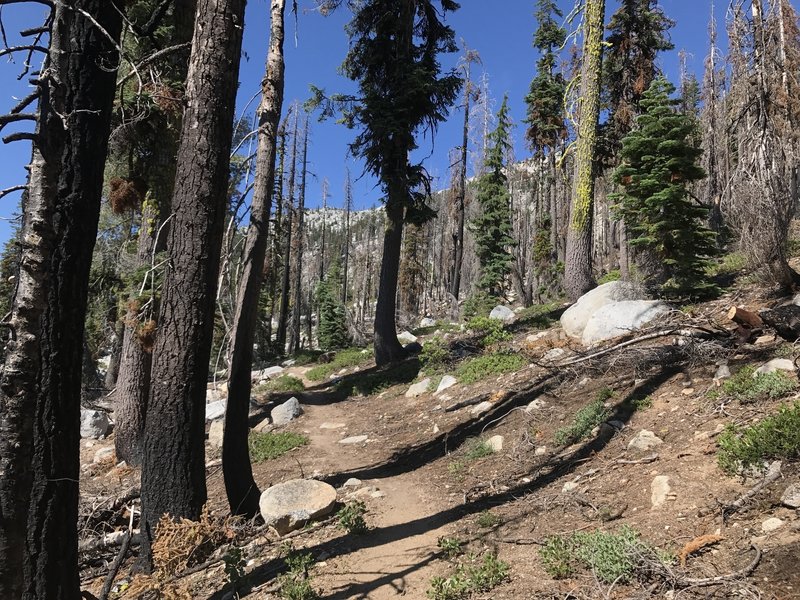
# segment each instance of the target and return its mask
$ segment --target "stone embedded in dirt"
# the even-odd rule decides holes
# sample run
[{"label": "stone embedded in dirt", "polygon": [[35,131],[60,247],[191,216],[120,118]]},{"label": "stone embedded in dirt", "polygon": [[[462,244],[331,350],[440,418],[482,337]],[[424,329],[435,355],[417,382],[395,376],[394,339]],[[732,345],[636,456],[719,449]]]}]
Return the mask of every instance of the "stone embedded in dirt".
[{"label": "stone embedded in dirt", "polygon": [[279,376],[284,373],[284,368],[280,366],[271,366],[260,371],[261,379],[273,379]]},{"label": "stone embedded in dirt", "polygon": [[550,332],[546,330],[545,331],[541,331],[537,333],[528,335],[526,338],[526,343],[534,343],[548,336]]},{"label": "stone embedded in dirt", "polygon": [[579,485],[577,482],[567,482],[563,484],[562,491],[564,493],[569,493],[574,491],[578,489]]},{"label": "stone embedded in dirt", "polygon": [[540,446],[535,449],[534,455],[537,456],[542,456],[547,454],[548,450],[546,446]]},{"label": "stone embedded in dirt", "polygon": [[350,478],[341,486],[344,488],[355,488],[360,487],[363,483],[362,481],[356,478]]},{"label": "stone embedded in dirt", "polygon": [[206,404],[206,421],[212,421],[220,418],[224,416],[226,407],[226,400],[220,400]]},{"label": "stone embedded in dirt", "polygon": [[457,384],[457,380],[454,376],[450,375],[444,375],[441,380],[434,394],[437,395],[443,391],[450,388]]},{"label": "stone embedded in dirt", "polygon": [[622,281],[613,281],[596,287],[582,296],[561,315],[560,322],[565,333],[572,338],[581,338],[585,328],[591,316],[601,307],[613,302],[641,299],[643,294],[632,284]]},{"label": "stone embedded in dirt", "polygon": [[257,424],[252,430],[258,433],[269,433],[275,429],[275,425],[267,418],[265,418]]},{"label": "stone embedded in dirt", "polygon": [[420,322],[419,327],[422,328],[427,328],[436,326],[436,320],[429,317],[424,317]]},{"label": "stone embedded in dirt", "polygon": [[567,352],[562,348],[552,348],[545,353],[542,358],[548,361],[552,361],[557,359],[563,356]]},{"label": "stone embedded in dirt", "polygon": [[404,331],[398,334],[397,338],[400,343],[404,345],[413,343],[418,341],[418,338],[409,332],[408,331]]},{"label": "stone embedded in dirt", "polygon": [[471,415],[476,416],[488,411],[493,407],[492,403],[488,401],[484,401],[472,408],[471,412],[470,410]]},{"label": "stone embedded in dirt", "polygon": [[113,459],[115,455],[115,449],[110,447],[108,448],[101,448],[94,454],[92,462],[96,464],[105,462]]},{"label": "stone embedded in dirt", "polygon": [[784,521],[776,517],[772,517],[764,521],[761,528],[764,533],[769,533],[774,531],[780,528],[784,525]]},{"label": "stone embedded in dirt", "polygon": [[537,398],[532,401],[528,404],[524,410],[526,413],[530,413],[536,410],[540,410],[546,406],[546,404],[541,398]]},{"label": "stone embedded in dirt", "polygon": [[641,430],[635,437],[631,439],[628,445],[628,449],[643,452],[649,451],[663,444],[663,440],[656,436],[652,431],[646,430]]},{"label": "stone embedded in dirt", "polygon": [[209,429],[208,436],[208,443],[214,448],[220,448],[222,447],[224,431],[224,420],[220,419],[212,422]]},{"label": "stone embedded in dirt", "polygon": [[514,320],[515,314],[513,310],[506,306],[502,305],[498,305],[493,308],[488,317],[491,319],[499,320],[505,323],[509,323]]},{"label": "stone embedded in dirt", "polygon": [[270,413],[273,424],[279,426],[287,424],[296,418],[300,416],[303,412],[298,399],[293,397],[282,404],[274,408]]},{"label": "stone embedded in dirt", "polygon": [[682,395],[686,396],[690,396],[694,394],[695,393],[695,389],[691,387],[686,387],[681,391]]},{"label": "stone embedded in dirt", "polygon": [[582,343],[586,346],[592,346],[600,342],[613,339],[639,329],[663,314],[671,311],[670,306],[660,301],[638,300],[628,300],[606,304],[593,313],[586,324],[581,337]]},{"label": "stone embedded in dirt", "polygon": [[784,492],[781,497],[782,504],[790,508],[796,509],[800,507],[800,484],[791,484]]},{"label": "stone embedded in dirt", "polygon": [[501,435],[496,435],[486,439],[485,444],[495,452],[499,452],[503,450],[504,437]]},{"label": "stone embedded in dirt", "polygon": [[352,445],[364,443],[368,440],[368,435],[358,435],[357,436],[353,436],[345,438],[339,441],[340,444],[348,445]]},{"label": "stone embedded in dirt", "polygon": [[718,367],[713,378],[715,382],[721,382],[722,380],[730,378],[732,375],[729,367],[727,364],[723,364],[718,366]]},{"label": "stone embedded in dirt", "polygon": [[346,426],[344,423],[332,422],[325,422],[320,425],[320,429],[324,429],[329,430],[344,428]]},{"label": "stone embedded in dirt", "polygon": [[662,507],[669,498],[674,495],[672,494],[668,476],[656,476],[651,483],[651,504],[653,509]]},{"label": "stone embedded in dirt", "polygon": [[412,384],[405,394],[405,398],[415,398],[421,395],[426,393],[431,382],[431,378],[426,378],[414,384]]},{"label": "stone embedded in dirt", "polygon": [[795,372],[795,366],[793,360],[782,358],[777,358],[769,361],[760,366],[753,374],[753,378],[759,375],[771,373],[778,371],[786,371]]},{"label": "stone embedded in dirt", "polygon": [[110,427],[110,421],[106,413],[97,410],[81,409],[80,432],[80,437],[87,439],[99,439],[104,437],[108,434]]},{"label": "stone embedded in dirt", "polygon": [[440,430],[438,426],[438,424],[434,424],[432,432],[434,434],[438,434]]},{"label": "stone embedded in dirt", "polygon": [[333,509],[337,497],[336,490],[327,483],[313,480],[301,479],[289,481],[270,487],[261,494],[259,506],[261,514],[266,524],[272,527],[281,535],[304,526],[308,521],[328,515]]}]

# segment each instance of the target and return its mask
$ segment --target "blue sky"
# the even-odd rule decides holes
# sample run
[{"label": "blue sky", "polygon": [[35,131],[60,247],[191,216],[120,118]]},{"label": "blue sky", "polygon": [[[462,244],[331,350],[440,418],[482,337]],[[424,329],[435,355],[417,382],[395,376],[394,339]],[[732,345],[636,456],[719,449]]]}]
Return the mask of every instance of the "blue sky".
[{"label": "blue sky", "polygon": [[[499,100],[508,92],[511,114],[517,125],[514,132],[516,157],[527,157],[523,139],[524,96],[535,73],[536,54],[531,43],[536,24],[533,16],[535,0],[462,0],[460,10],[447,16],[459,39],[480,53],[483,65],[472,69],[479,74],[481,68],[488,73],[491,95]],[[296,25],[293,16],[287,12],[285,107],[293,100],[306,100],[311,82],[331,93],[353,91],[353,84],[337,73],[349,44],[343,28],[350,15],[345,8],[326,17],[313,10],[313,0],[298,0],[300,7]],[[308,179],[307,204],[313,207],[321,203],[322,179],[327,178],[330,184],[329,206],[341,206],[345,168],[349,167],[355,178],[362,173],[361,163],[347,156],[347,146],[355,133],[333,122],[321,123],[313,121],[308,159],[314,176]],[[677,82],[679,72],[677,51],[684,48],[689,54],[688,67],[700,76],[708,46],[707,26],[711,10],[711,0],[661,0],[662,9],[677,23],[671,34],[676,50],[661,56],[660,66],[670,79]],[[249,0],[247,7],[244,47],[240,78],[239,113],[258,90],[263,73],[268,34],[269,0]],[[459,144],[462,115],[455,107],[448,121],[440,127],[432,147],[429,139],[420,143],[427,168],[435,179],[434,186],[441,187],[446,182],[449,150]],[[0,144],[0,189],[24,182],[30,152],[25,142],[8,145]],[[16,80],[22,66],[20,56],[15,63],[0,62],[0,105],[5,112],[27,93],[25,85]],[[2,14],[10,45],[15,45],[15,31],[40,24],[41,8],[21,3],[3,7]],[[354,185],[354,202],[359,209],[380,203],[380,191],[371,177],[363,177]],[[10,235],[9,219],[18,209],[19,196],[15,193],[0,200],[0,244]],[[717,0],[716,15],[722,29],[727,1]],[[558,0],[566,15],[571,8],[574,0]],[[455,64],[457,56],[443,57],[443,64],[448,67]],[[618,4],[610,0],[607,9],[607,20]]]}]

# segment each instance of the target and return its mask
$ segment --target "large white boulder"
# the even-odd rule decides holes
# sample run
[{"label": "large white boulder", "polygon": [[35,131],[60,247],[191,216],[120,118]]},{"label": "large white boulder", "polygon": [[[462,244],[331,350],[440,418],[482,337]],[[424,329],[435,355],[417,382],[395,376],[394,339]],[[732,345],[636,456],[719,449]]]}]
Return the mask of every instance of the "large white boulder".
[{"label": "large white boulder", "polygon": [[285,425],[292,421],[303,413],[302,407],[296,397],[293,397],[272,409],[270,414],[273,425],[280,426]]},{"label": "large white boulder", "polygon": [[609,303],[603,306],[594,312],[589,319],[581,337],[583,344],[587,346],[591,346],[603,341],[612,339],[639,329],[659,316],[671,311],[670,306],[660,301],[636,300]]},{"label": "large white boulder", "polygon": [[81,438],[88,439],[99,439],[104,437],[108,434],[110,427],[110,421],[106,413],[97,410],[81,409],[80,434]]},{"label": "large white boulder", "polygon": [[637,287],[630,283],[622,281],[612,281],[597,287],[582,296],[569,308],[562,314],[560,321],[564,332],[569,336],[576,339],[580,339],[587,324],[592,315],[603,306],[615,302],[642,299],[642,293]]},{"label": "large white boulder", "polygon": [[261,494],[259,505],[261,514],[266,524],[272,527],[281,535],[303,526],[309,521],[329,514],[333,509],[337,496],[336,490],[328,484],[320,481],[303,479],[289,481],[270,487]]},{"label": "large white boulder", "polygon": [[213,421],[222,417],[225,415],[226,405],[227,404],[226,400],[220,400],[212,402],[206,404],[206,421]]},{"label": "large white boulder", "polygon": [[499,305],[494,307],[490,313],[489,318],[501,321],[504,323],[509,323],[513,321],[516,315],[512,309],[503,305]]}]

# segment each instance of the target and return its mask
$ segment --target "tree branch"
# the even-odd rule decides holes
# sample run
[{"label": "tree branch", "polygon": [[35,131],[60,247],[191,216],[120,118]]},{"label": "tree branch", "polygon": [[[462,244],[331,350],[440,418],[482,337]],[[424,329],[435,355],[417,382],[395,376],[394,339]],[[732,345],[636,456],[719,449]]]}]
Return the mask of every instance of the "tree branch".
[{"label": "tree branch", "polygon": [[0,191],[0,199],[14,192],[23,190],[27,189],[28,185],[17,185],[5,189]]},{"label": "tree branch", "polygon": [[26,140],[31,141],[36,141],[37,137],[36,133],[24,132],[16,132],[2,138],[3,143],[6,144],[18,141],[22,141]]},{"label": "tree branch", "polygon": [[4,48],[5,49],[0,50],[0,57],[10,54],[18,52],[31,51],[31,52],[36,51],[41,52],[46,54],[49,51],[46,47],[38,45],[33,44],[27,45]]}]

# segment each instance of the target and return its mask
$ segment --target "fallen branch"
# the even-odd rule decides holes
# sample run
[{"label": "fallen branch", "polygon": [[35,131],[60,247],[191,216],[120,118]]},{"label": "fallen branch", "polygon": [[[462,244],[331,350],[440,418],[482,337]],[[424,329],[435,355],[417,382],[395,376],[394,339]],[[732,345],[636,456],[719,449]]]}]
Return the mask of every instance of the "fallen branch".
[{"label": "fallen branch", "polygon": [[86,553],[110,548],[122,545],[127,537],[129,538],[127,543],[134,545],[140,544],[141,538],[139,528],[131,531],[127,530],[108,533],[96,538],[92,538],[80,542],[78,549],[80,553]]},{"label": "fallen branch", "polygon": [[659,459],[659,454],[656,453],[642,458],[633,460],[629,459],[619,459],[615,461],[616,464],[625,465],[631,465],[648,464],[654,462]]},{"label": "fallen branch", "polygon": [[458,402],[444,409],[445,412],[453,412],[460,409],[470,406],[476,405],[490,398],[490,394],[482,394],[472,398]]},{"label": "fallen branch", "polygon": [[132,539],[131,530],[126,530],[124,535],[120,549],[116,557],[110,566],[109,571],[106,577],[98,600],[107,600],[109,594],[111,590],[114,580],[125,557],[130,546],[131,540]]},{"label": "fallen branch", "polygon": [[724,520],[739,510],[762,490],[780,477],[782,464],[781,461],[773,461],[769,466],[767,472],[761,481],[735,501],[729,504],[723,506],[722,515]]},{"label": "fallen branch", "polygon": [[691,587],[705,587],[724,583],[745,578],[749,576],[755,569],[761,560],[762,554],[761,550],[753,544],[751,547],[756,553],[754,558],[748,566],[740,570],[729,574],[706,578],[687,578],[679,577],[673,578],[673,582],[676,587],[684,588]]}]

